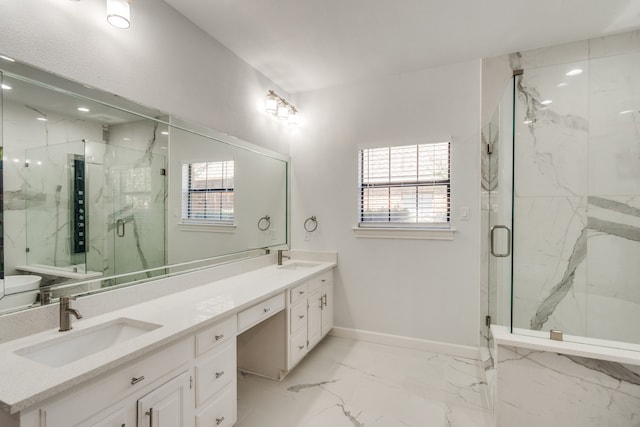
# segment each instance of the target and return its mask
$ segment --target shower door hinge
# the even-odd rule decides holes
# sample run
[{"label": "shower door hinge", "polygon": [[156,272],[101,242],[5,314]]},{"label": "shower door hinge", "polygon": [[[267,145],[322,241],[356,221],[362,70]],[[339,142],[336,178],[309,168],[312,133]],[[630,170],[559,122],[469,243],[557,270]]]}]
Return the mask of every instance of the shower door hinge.
[{"label": "shower door hinge", "polygon": [[490,327],[491,323],[491,316],[487,315],[485,318],[485,325],[488,327]]},{"label": "shower door hinge", "polygon": [[160,175],[162,176],[166,176],[166,168],[161,168],[160,171]]},{"label": "shower door hinge", "polygon": [[493,143],[488,143],[487,142],[486,147],[487,154],[492,154],[493,152]]},{"label": "shower door hinge", "polygon": [[28,253],[30,252],[30,250],[27,246],[27,248],[25,248],[25,252]]}]

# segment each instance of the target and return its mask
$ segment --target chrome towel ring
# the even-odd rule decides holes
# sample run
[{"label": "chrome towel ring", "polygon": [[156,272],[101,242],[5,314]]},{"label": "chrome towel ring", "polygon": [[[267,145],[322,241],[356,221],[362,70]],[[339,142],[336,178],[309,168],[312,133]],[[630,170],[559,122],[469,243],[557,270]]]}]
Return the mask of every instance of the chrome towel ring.
[{"label": "chrome towel ring", "polygon": [[270,223],[270,217],[269,215],[265,215],[258,220],[257,225],[258,229],[261,231],[265,231],[269,229],[271,224]]},{"label": "chrome towel ring", "polygon": [[309,232],[313,232],[317,229],[318,225],[318,222],[315,216],[310,216],[304,223],[304,227],[305,231]]}]

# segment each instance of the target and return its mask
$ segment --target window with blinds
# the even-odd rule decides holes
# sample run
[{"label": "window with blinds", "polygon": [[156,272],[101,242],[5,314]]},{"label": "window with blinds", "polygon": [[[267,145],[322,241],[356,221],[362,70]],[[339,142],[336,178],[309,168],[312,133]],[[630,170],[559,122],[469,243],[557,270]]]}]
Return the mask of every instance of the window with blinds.
[{"label": "window with blinds", "polygon": [[208,224],[233,224],[234,218],[234,161],[225,161],[205,162],[182,164],[182,223]]},{"label": "window with blinds", "polygon": [[360,175],[360,211],[359,226],[398,227],[450,227],[450,142],[444,142],[414,145],[364,149],[359,151]]}]

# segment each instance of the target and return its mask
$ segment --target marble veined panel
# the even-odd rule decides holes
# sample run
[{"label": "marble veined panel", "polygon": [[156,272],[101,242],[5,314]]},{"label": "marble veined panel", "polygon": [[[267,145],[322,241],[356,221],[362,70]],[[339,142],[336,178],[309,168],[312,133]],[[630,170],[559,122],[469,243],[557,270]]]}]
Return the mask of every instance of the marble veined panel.
[{"label": "marble veined panel", "polygon": [[589,294],[617,298],[640,304],[640,242],[640,196],[625,198],[609,199],[589,197],[589,224],[587,261],[589,268]]},{"label": "marble veined panel", "polygon": [[587,248],[586,229],[586,198],[579,197],[517,198],[514,203],[515,222],[513,229],[513,281],[514,327],[538,330],[554,327],[579,335],[585,332],[585,299],[587,279],[585,261]]},{"label": "marble veined panel", "polygon": [[498,346],[496,422],[498,427],[566,427],[570,426],[591,427],[628,427],[640,425],[640,367],[612,362],[504,346]]},{"label": "marble veined panel", "polygon": [[[586,63],[575,63],[558,66],[526,70],[522,77],[517,77],[517,95],[514,120],[515,140],[514,146],[515,154],[514,174],[516,195],[520,197],[541,196],[565,196],[586,194],[588,127],[588,84]],[[568,78],[565,73],[571,69],[580,69],[584,71],[579,75]]]},{"label": "marble veined panel", "polygon": [[589,194],[603,197],[632,194],[640,194],[640,72],[640,54],[631,54],[590,61],[590,109],[589,168]]},{"label": "marble veined panel", "polygon": [[588,245],[587,263],[589,267],[588,274],[588,336],[613,340],[640,343],[640,330],[634,326],[640,323],[640,250],[640,196],[618,197],[601,197],[589,196]]}]

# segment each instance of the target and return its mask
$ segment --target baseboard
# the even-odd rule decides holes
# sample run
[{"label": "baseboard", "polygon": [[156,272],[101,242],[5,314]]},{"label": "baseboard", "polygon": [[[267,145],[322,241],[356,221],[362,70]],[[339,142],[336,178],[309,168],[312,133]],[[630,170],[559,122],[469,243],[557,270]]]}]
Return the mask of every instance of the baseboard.
[{"label": "baseboard", "polygon": [[468,358],[475,360],[479,360],[479,349],[476,347],[466,346],[427,340],[401,336],[348,328],[334,327],[329,334],[333,336],[380,344],[430,352],[444,354],[456,357]]}]

